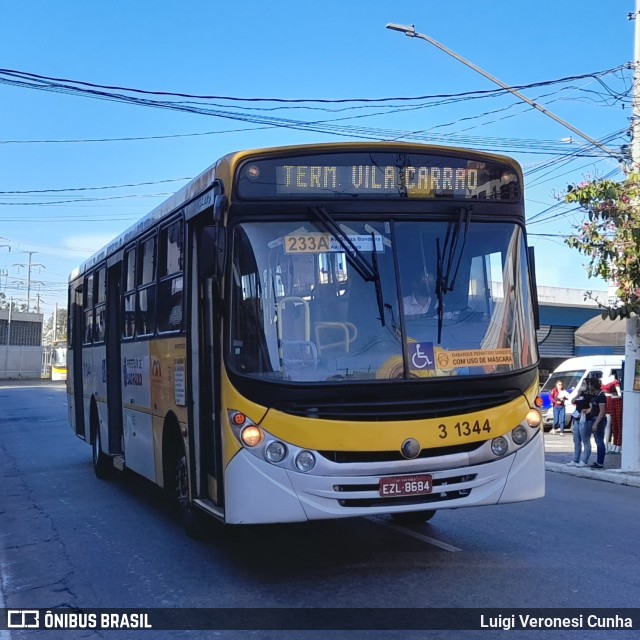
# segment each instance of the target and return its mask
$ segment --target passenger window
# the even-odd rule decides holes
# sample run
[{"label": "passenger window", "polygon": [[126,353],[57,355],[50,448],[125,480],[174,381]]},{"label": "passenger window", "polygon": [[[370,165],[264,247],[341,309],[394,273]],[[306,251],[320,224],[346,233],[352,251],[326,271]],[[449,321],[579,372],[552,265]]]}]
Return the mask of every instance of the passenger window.
[{"label": "passenger window", "polygon": [[180,220],[161,231],[160,236],[160,262],[159,273],[160,277],[158,303],[158,330],[162,332],[177,331],[182,328],[183,307],[184,301],[183,291],[184,285],[182,269],[183,269],[183,222]]},{"label": "passenger window", "polygon": [[105,305],[103,304],[96,307],[95,312],[94,342],[105,342]]},{"label": "passenger window", "polygon": [[160,283],[159,290],[158,329],[162,332],[181,330],[182,325],[183,301],[183,276],[168,279]]},{"label": "passenger window", "polygon": [[95,303],[98,304],[106,302],[106,270],[107,269],[103,268],[96,272],[95,277],[95,282],[96,296]]},{"label": "passenger window", "polygon": [[137,335],[148,335],[153,333],[155,329],[155,284],[148,287],[138,290],[138,312],[136,327]]},{"label": "passenger window", "polygon": [[137,335],[151,335],[155,330],[156,306],[156,290],[155,279],[156,257],[156,238],[153,236],[144,241],[139,245],[139,249],[137,265],[140,278],[137,301],[136,331]]},{"label": "passenger window", "polygon": [[89,310],[85,311],[84,318],[84,338],[83,342],[86,344],[91,344],[93,339],[93,325],[94,313],[93,308]]},{"label": "passenger window", "polygon": [[135,329],[136,309],[136,294],[134,290],[133,292],[124,295],[124,301],[123,331],[122,335],[126,338],[130,338],[134,336]]},{"label": "passenger window", "polygon": [[95,276],[91,275],[86,278],[85,285],[85,289],[86,293],[85,298],[85,308],[88,309],[93,307],[94,303],[94,277]]},{"label": "passenger window", "polygon": [[123,315],[122,336],[125,338],[132,338],[135,332],[136,314],[135,269],[135,264],[136,250],[133,248],[125,252],[124,265],[124,304]]},{"label": "passenger window", "polygon": [[93,310],[94,292],[94,278],[92,274],[85,279],[85,288],[84,305],[85,309],[84,314],[84,321],[83,344],[91,344],[93,340],[94,312]]},{"label": "passenger window", "polygon": [[126,252],[125,257],[125,292],[132,291],[135,287],[135,248]]},{"label": "passenger window", "polygon": [[143,242],[140,246],[139,264],[140,268],[140,285],[148,284],[155,280],[155,237],[151,237]]},{"label": "passenger window", "polygon": [[180,272],[183,270],[183,240],[182,236],[183,230],[183,222],[180,220],[162,230],[160,237],[160,246],[161,250],[160,263],[160,270],[159,274],[161,278],[165,276]]}]

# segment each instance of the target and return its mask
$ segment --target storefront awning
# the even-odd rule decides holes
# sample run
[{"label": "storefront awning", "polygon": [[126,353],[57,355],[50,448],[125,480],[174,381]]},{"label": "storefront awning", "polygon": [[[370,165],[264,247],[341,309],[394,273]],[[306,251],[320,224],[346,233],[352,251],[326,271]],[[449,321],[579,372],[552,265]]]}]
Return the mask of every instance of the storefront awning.
[{"label": "storefront awning", "polygon": [[600,315],[591,319],[578,328],[575,332],[574,338],[576,347],[580,346],[591,347],[624,347],[626,338],[626,319],[619,320],[602,319]]}]

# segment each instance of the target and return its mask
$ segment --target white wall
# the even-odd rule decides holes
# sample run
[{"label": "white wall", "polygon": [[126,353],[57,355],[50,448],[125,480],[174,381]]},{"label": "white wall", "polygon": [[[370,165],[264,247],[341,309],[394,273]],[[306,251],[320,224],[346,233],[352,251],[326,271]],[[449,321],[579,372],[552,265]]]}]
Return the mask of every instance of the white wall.
[{"label": "white wall", "polygon": [[38,379],[41,377],[42,360],[42,346],[12,346],[8,348],[5,346],[0,346],[0,379],[15,379],[19,378]]}]

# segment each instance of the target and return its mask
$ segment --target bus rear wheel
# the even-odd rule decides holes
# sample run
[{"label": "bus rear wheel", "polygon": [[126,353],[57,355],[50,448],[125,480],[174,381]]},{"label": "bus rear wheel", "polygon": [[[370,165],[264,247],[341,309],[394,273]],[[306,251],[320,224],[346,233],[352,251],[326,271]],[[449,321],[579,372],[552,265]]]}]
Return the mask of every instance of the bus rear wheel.
[{"label": "bus rear wheel", "polygon": [[430,521],[434,516],[436,512],[435,510],[422,510],[424,511],[406,512],[395,513],[391,515],[395,521],[401,524],[417,524]]}]

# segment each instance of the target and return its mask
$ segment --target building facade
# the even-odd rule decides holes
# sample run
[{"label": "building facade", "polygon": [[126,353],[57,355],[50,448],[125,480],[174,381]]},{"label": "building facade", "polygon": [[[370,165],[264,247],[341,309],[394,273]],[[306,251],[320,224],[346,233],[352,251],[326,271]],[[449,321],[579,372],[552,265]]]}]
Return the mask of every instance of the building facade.
[{"label": "building facade", "polygon": [[[602,311],[594,300],[586,298],[586,290],[538,286],[538,300],[540,319],[540,328],[537,333],[537,338],[540,356],[540,376],[542,381],[564,360],[576,356],[597,354],[613,354],[622,353],[616,345],[603,345],[595,349],[576,345],[576,331],[590,320],[600,316]],[[592,291],[593,296],[605,303],[609,297],[607,291]]]},{"label": "building facade", "polygon": [[42,361],[42,336],[43,314],[0,310],[0,379],[35,379],[41,377]]}]

